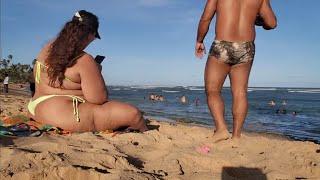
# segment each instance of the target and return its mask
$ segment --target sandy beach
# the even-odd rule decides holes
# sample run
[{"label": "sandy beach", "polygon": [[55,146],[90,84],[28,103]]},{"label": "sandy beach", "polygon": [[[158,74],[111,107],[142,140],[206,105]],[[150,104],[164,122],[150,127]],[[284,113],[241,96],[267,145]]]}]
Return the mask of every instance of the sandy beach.
[{"label": "sandy beach", "polygon": [[[212,138],[213,132],[212,128],[180,123],[161,122],[156,120],[150,120],[149,126],[150,130],[144,133],[126,133],[122,134],[106,133],[74,133],[70,135],[50,135],[45,133],[38,137],[1,137],[1,148],[0,159],[1,163],[0,178],[5,179],[139,179],[234,179],[320,179],[320,145],[312,142],[295,141],[276,135],[253,133],[244,133],[239,147],[235,147],[230,140],[212,144]],[[5,98],[1,93],[1,118],[12,115],[26,114],[26,104],[29,100],[28,94],[16,90]]]}]

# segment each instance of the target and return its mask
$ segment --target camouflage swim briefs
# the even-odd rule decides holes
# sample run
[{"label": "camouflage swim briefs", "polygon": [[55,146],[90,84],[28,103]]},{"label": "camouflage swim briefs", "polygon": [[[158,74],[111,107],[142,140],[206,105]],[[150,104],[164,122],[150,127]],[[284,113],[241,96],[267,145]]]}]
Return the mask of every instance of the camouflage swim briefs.
[{"label": "camouflage swim briefs", "polygon": [[253,41],[247,42],[232,42],[219,40],[215,40],[212,44],[212,45],[209,52],[209,56],[213,56],[217,58],[218,60],[223,62],[232,66],[233,65],[250,62],[253,61],[255,53],[255,45]]}]

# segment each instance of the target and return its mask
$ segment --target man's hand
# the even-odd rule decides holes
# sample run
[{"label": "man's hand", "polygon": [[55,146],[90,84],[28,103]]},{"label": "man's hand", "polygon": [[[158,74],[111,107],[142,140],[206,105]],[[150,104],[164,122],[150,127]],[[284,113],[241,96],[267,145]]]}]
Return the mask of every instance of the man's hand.
[{"label": "man's hand", "polygon": [[257,15],[255,22],[255,25],[258,26],[263,26],[264,25],[264,21],[262,17],[260,16],[262,15]]},{"label": "man's hand", "polygon": [[199,42],[196,42],[195,51],[195,53],[196,57],[202,59],[202,58],[206,52],[204,44]]}]

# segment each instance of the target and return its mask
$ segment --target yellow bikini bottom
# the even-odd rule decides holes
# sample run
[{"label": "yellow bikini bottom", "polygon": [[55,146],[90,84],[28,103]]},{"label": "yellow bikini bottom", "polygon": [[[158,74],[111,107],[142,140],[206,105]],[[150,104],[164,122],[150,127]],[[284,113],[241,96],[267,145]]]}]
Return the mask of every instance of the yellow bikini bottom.
[{"label": "yellow bikini bottom", "polygon": [[35,116],[35,109],[38,104],[50,98],[55,97],[68,97],[72,98],[73,104],[73,108],[74,112],[73,112],[77,122],[80,122],[79,113],[78,105],[80,101],[80,103],[84,103],[85,101],[85,100],[77,96],[71,95],[44,95],[46,96],[42,96],[32,101],[32,99],[28,104],[28,109],[30,113],[34,116]]}]

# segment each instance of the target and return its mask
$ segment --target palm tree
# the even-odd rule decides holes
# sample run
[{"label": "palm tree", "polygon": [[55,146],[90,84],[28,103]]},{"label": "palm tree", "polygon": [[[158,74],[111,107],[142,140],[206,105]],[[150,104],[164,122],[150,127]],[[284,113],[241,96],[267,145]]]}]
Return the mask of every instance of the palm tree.
[{"label": "palm tree", "polygon": [[1,65],[5,68],[3,69],[7,69],[8,65],[8,63],[6,59],[3,59]]},{"label": "palm tree", "polygon": [[13,60],[13,55],[9,54],[8,57],[7,61],[8,65],[9,67],[11,62],[11,65]]}]

